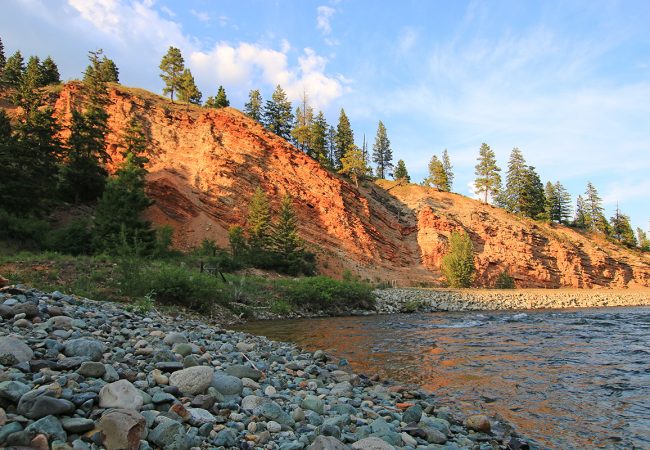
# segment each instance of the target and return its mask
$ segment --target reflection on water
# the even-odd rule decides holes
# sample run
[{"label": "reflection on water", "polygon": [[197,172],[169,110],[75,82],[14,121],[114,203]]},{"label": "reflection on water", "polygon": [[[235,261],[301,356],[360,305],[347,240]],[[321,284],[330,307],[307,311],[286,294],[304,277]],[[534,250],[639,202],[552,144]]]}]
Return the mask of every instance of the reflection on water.
[{"label": "reflection on water", "polygon": [[650,308],[617,308],[613,309],[526,312],[442,313],[255,322],[247,324],[243,330],[277,340],[290,341],[309,349],[325,349],[336,356],[348,359],[356,371],[417,384],[435,393],[441,404],[453,404],[467,413],[481,411],[502,416],[515,425],[521,433],[553,448],[607,447],[612,448],[650,448]]}]

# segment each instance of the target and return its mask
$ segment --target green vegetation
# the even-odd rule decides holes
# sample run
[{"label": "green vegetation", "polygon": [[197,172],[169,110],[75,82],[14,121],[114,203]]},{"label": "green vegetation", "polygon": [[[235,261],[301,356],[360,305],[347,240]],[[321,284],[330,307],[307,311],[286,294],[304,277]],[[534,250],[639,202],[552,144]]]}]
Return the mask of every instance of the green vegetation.
[{"label": "green vegetation", "polygon": [[210,96],[205,102],[204,106],[210,108],[222,108],[230,106],[230,103],[228,99],[224,88],[220,84],[216,97]]},{"label": "green vegetation", "polygon": [[[376,173],[377,177],[381,179],[386,179],[393,166],[392,161],[392,151],[386,129],[382,121],[379,121],[375,142],[373,146],[373,151],[372,160],[377,164]],[[404,166],[404,172],[407,170]]]},{"label": "green vegetation", "polygon": [[337,170],[339,174],[345,175],[350,177],[357,187],[359,186],[359,180],[364,180],[372,170],[367,166],[361,150],[355,146],[351,146],[341,159],[341,169]]},{"label": "green vegetation", "polygon": [[408,183],[410,182],[410,177],[407,170],[406,166],[403,160],[399,159],[397,163],[393,176],[394,179],[398,181],[402,181]]},{"label": "green vegetation", "polygon": [[429,176],[423,180],[423,185],[436,188],[444,192],[451,192],[454,176],[450,159],[446,148],[443,153],[442,160],[439,159],[437,155],[433,155],[428,166]]},{"label": "green vegetation", "polygon": [[450,245],[448,253],[443,258],[441,267],[450,287],[457,288],[464,288],[471,287],[474,274],[473,248],[471,240],[468,234],[464,233],[452,232],[450,239]]},{"label": "green vegetation", "polygon": [[273,92],[271,100],[267,100],[262,115],[264,125],[268,130],[285,139],[289,139],[291,135],[291,131],[293,127],[294,117],[291,103],[288,99],[287,95],[280,85],[277,85],[275,91]]},{"label": "green vegetation", "polygon": [[495,282],[495,289],[515,289],[516,287],[514,278],[506,271],[500,273]]},{"label": "green vegetation", "polygon": [[495,153],[485,142],[480,147],[478,162],[475,168],[475,173],[477,177],[474,183],[477,193],[483,193],[484,197],[484,203],[488,204],[488,198],[492,197],[496,199],[501,189],[501,177],[499,173],[501,170],[497,165]]},{"label": "green vegetation", "polygon": [[180,49],[170,46],[167,53],[163,57],[159,67],[161,71],[160,77],[164,81],[165,85],[163,89],[163,95],[170,94],[170,98],[173,103],[174,97],[174,93],[179,91],[181,84],[181,79],[184,69],[184,59],[181,53]]}]

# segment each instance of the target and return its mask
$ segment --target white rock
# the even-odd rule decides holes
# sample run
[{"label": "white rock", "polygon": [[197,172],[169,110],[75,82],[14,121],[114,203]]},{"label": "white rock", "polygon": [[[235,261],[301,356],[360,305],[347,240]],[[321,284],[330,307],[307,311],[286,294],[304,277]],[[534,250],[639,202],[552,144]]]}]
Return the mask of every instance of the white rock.
[{"label": "white rock", "polygon": [[116,408],[136,410],[140,410],[143,405],[143,400],[137,388],[136,388],[127,380],[121,380],[105,385],[101,390],[99,394],[99,406],[102,408]]},{"label": "white rock", "polygon": [[172,373],[169,379],[170,384],[179,388],[179,390],[185,394],[192,395],[196,395],[204,393],[208,388],[212,381],[214,370],[212,367],[204,366],[195,366]]},{"label": "white rock", "polygon": [[376,437],[368,437],[352,444],[352,448],[356,450],[394,450],[394,447],[381,439]]},{"label": "white rock", "polygon": [[268,422],[267,423],[267,430],[272,433],[276,433],[280,432],[282,428],[280,424],[274,421],[270,421]]},{"label": "white rock", "polygon": [[270,385],[265,388],[264,392],[266,396],[272,396],[276,394],[277,392],[277,390],[272,386]]}]

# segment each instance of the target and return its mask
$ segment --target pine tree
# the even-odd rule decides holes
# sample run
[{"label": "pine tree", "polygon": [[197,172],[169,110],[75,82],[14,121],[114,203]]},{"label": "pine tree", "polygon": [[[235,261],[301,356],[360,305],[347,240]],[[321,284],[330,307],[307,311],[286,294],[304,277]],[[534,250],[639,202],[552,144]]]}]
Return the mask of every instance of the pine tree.
[{"label": "pine tree", "polygon": [[558,206],[558,194],[556,190],[556,185],[548,181],[545,186],[545,215],[547,219],[552,222],[560,222],[560,212]]},{"label": "pine tree", "polygon": [[2,78],[3,84],[9,87],[14,88],[18,86],[25,70],[25,67],[23,57],[20,51],[16,51],[15,53],[6,60],[6,63],[2,72]]},{"label": "pine tree", "polygon": [[298,235],[298,221],[293,206],[292,198],[288,194],[283,197],[280,207],[277,221],[273,227],[273,231],[270,238],[271,248],[273,252],[280,256],[281,260],[285,262],[298,258],[303,253],[303,244]]},{"label": "pine tree", "polygon": [[475,167],[475,173],[477,177],[475,180],[475,186],[477,193],[484,193],[484,203],[487,203],[490,196],[496,198],[500,191],[501,187],[501,178],[499,173],[501,170],[497,165],[495,155],[489,146],[485,143],[483,143],[480,148],[480,154],[478,159],[478,163]]},{"label": "pine tree", "polygon": [[445,169],[443,164],[437,156],[438,155],[433,155],[430,161],[428,166],[429,176],[423,180],[423,184],[427,186],[436,188],[442,191],[447,187],[449,183]]},{"label": "pine tree", "polygon": [[393,176],[394,180],[402,180],[408,183],[410,183],[410,177],[407,170],[406,166],[403,160],[399,159],[397,163]]},{"label": "pine tree", "polygon": [[626,246],[632,248],[637,246],[637,241],[630,223],[630,217],[620,212],[618,204],[614,215],[610,220],[610,227],[609,229],[611,237],[621,244]]},{"label": "pine tree", "polygon": [[519,205],[520,203],[520,214],[533,219],[537,219],[543,216],[545,209],[545,196],[544,187],[538,175],[533,166],[527,166],[524,173],[523,188],[520,198]]},{"label": "pine tree", "polygon": [[44,79],[42,71],[41,62],[38,56],[30,56],[27,64],[23,73],[23,77],[24,79],[28,74],[33,78],[35,87],[41,87],[45,86]]},{"label": "pine tree", "polygon": [[189,110],[189,104],[195,104],[200,105],[202,94],[198,89],[195,83],[195,81],[190,69],[185,68],[181,76],[177,88],[178,96],[179,100],[186,103],[186,109]]},{"label": "pine tree", "polygon": [[342,167],[342,159],[347,151],[354,145],[354,135],[348,118],[343,108],[341,109],[334,139],[335,147],[332,160],[334,168],[339,169]]},{"label": "pine tree", "polygon": [[556,210],[558,222],[565,225],[569,224],[571,219],[572,213],[571,203],[572,203],[571,195],[558,180],[555,185],[555,190],[557,206]]},{"label": "pine tree", "polygon": [[312,123],[310,133],[310,140],[309,147],[312,151],[313,155],[312,156],[324,166],[327,167],[329,166],[327,137],[328,125],[324,115],[322,111],[319,111]]},{"label": "pine tree", "polygon": [[4,51],[4,45],[1,38],[0,39],[0,81],[2,78],[2,73],[4,68],[6,64],[6,57]]},{"label": "pine tree", "polygon": [[230,103],[226,95],[225,89],[220,84],[216,97],[209,96],[206,101],[204,106],[210,108],[222,108],[230,106]]},{"label": "pine tree", "polygon": [[42,81],[44,85],[57,84],[61,83],[58,67],[52,58],[49,56],[42,62],[41,67]]},{"label": "pine tree", "polygon": [[117,66],[114,61],[104,56],[99,66],[99,71],[101,75],[102,80],[105,82],[119,83],[119,70]]},{"label": "pine tree", "polygon": [[33,56],[29,60],[24,72],[20,78],[13,97],[14,103],[24,110],[24,118],[28,119],[33,111],[45,104],[44,93],[42,89],[43,83],[42,73],[40,69],[40,60]]},{"label": "pine tree", "polygon": [[454,176],[453,171],[453,167],[451,164],[447,149],[444,149],[442,157],[442,163],[444,171],[446,178],[446,183],[443,184],[440,189],[446,192],[451,192],[453,185]]},{"label": "pine tree", "polygon": [[163,91],[163,95],[168,94],[168,92],[173,103],[174,98],[174,93],[178,91],[184,70],[184,60],[182,56],[181,51],[177,48],[170,46],[167,53],[163,57],[159,67],[162,72],[160,75],[165,84]]},{"label": "pine tree", "polygon": [[383,123],[379,121],[375,142],[373,146],[373,155],[372,160],[377,164],[376,171],[378,178],[383,179],[387,177],[391,168],[393,167],[392,162],[392,151],[390,147],[390,141],[387,135],[386,129]]},{"label": "pine tree", "polygon": [[229,244],[231,252],[232,259],[235,261],[239,261],[243,258],[247,251],[248,245],[244,232],[243,228],[240,226],[231,226],[228,233],[229,240]]},{"label": "pine tree", "polygon": [[587,208],[583,198],[581,195],[578,195],[576,203],[576,207],[573,224],[576,227],[582,229],[586,229],[591,221],[591,219],[588,215]]},{"label": "pine tree", "polygon": [[328,158],[330,162],[330,166],[333,168],[337,168],[337,164],[341,161],[337,159],[337,149],[336,138],[337,134],[335,128],[332,126],[330,126],[327,133],[327,140]]},{"label": "pine tree", "polygon": [[588,182],[585,194],[585,203],[588,221],[585,226],[592,231],[598,231],[607,234],[608,225],[607,220],[604,215],[604,210],[602,206],[602,201],[596,189],[591,182]]},{"label": "pine tree", "polygon": [[646,232],[639,227],[637,227],[637,236],[638,244],[639,248],[643,251],[650,251],[650,239],[648,239]]},{"label": "pine tree", "polygon": [[296,117],[295,125],[291,132],[295,145],[302,151],[306,153],[310,156],[315,157],[314,152],[310,146],[312,138],[313,114],[313,108],[309,105],[306,92],[303,93],[302,105],[297,108],[295,117]]},{"label": "pine tree", "polygon": [[280,85],[277,85],[271,99],[266,101],[263,114],[264,124],[267,129],[280,137],[289,140],[294,119],[291,102],[289,101],[285,92]]},{"label": "pine tree", "polygon": [[148,254],[154,249],[155,232],[151,227],[151,223],[141,219],[141,214],[153,203],[145,194],[145,179],[147,172],[144,166],[148,160],[144,155],[147,144],[147,140],[140,122],[135,116],[130,121],[126,132],[122,139],[123,152],[124,160],[118,167],[113,177],[108,180],[106,187],[95,211],[94,228],[94,245],[97,250],[111,252],[115,252],[126,244],[130,248],[140,254]]},{"label": "pine tree", "polygon": [[369,168],[364,160],[361,150],[356,145],[351,145],[341,160],[341,167],[338,171],[338,173],[349,176],[358,188],[359,185],[359,180],[363,180],[369,172]]},{"label": "pine tree", "polygon": [[251,90],[249,93],[249,100],[244,106],[244,113],[250,117],[254,120],[258,122],[262,122],[262,106],[263,102],[262,97],[259,90]]},{"label": "pine tree", "polygon": [[266,194],[262,189],[258,187],[252,196],[249,208],[247,224],[246,230],[248,235],[248,240],[252,256],[268,250],[270,242],[271,226],[271,215],[269,203]]},{"label": "pine tree", "polygon": [[511,153],[508,165],[505,188],[501,193],[499,202],[506,210],[512,213],[518,214],[522,213],[523,205],[523,197],[527,188],[526,184],[527,168],[526,162],[520,150],[515,147]]},{"label": "pine tree", "polygon": [[106,83],[100,69],[102,50],[89,52],[90,65],[84,74],[83,83],[83,90],[87,99],[85,111],[81,112],[73,108],[66,163],[61,170],[62,175],[60,188],[63,196],[68,200],[76,203],[93,201],[102,196],[106,181],[107,173],[103,166],[110,158],[105,148],[106,135],[108,131],[108,115],[105,108],[109,101]]}]

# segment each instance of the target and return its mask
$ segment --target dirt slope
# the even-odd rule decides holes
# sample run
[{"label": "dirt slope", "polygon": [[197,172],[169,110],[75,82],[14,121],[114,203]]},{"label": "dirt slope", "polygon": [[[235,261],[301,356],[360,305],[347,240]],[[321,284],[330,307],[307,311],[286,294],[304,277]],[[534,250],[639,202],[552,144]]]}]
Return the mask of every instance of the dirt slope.
[{"label": "dirt slope", "polygon": [[[146,91],[115,86],[111,89],[109,151],[118,163],[120,136],[132,115],[137,114],[144,118],[152,146],[148,190],[155,203],[148,214],[158,224],[170,224],[176,229],[175,244],[182,249],[195,246],[205,238],[213,239],[221,246],[227,246],[227,229],[233,225],[244,225],[250,196],[258,185],[268,193],[274,210],[286,192],[294,198],[302,236],[316,251],[321,272],[339,275],[345,268],[373,280],[396,280],[399,285],[440,281],[439,265],[451,230],[464,230],[470,233],[476,249],[477,285],[489,286],[501,271],[508,269],[521,287],[615,287],[650,286],[650,256],[622,249],[597,237],[584,235],[568,228],[543,224],[523,219],[465,197],[413,185],[401,186],[383,180],[360,189],[324,169],[316,162],[232,107],[216,110],[181,106]],[[79,99],[78,87],[69,83],[61,92],[56,104],[57,115],[64,121],[69,119],[71,106]]]}]

